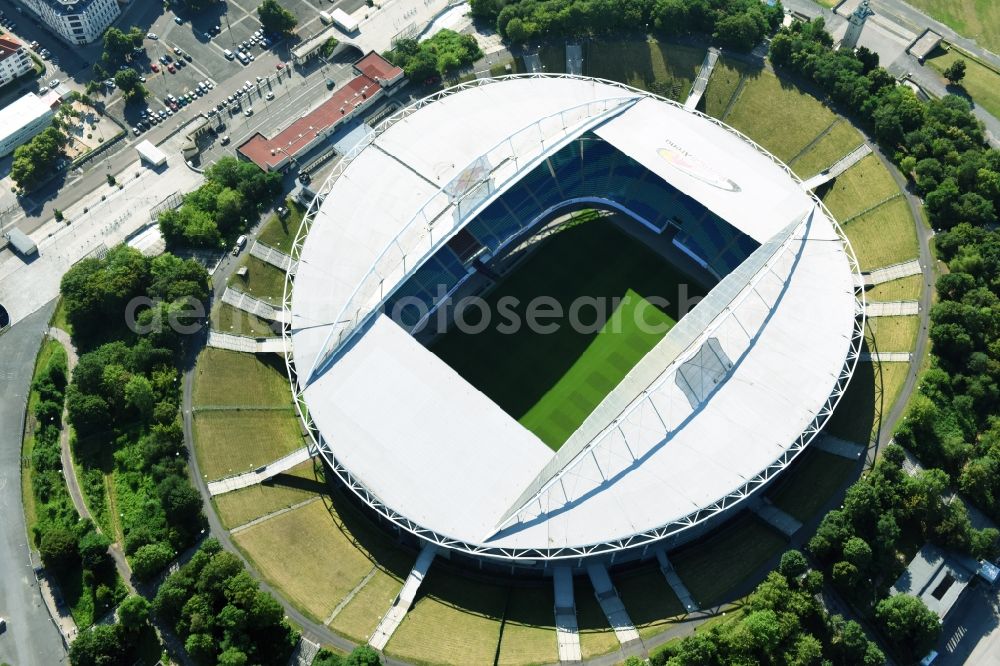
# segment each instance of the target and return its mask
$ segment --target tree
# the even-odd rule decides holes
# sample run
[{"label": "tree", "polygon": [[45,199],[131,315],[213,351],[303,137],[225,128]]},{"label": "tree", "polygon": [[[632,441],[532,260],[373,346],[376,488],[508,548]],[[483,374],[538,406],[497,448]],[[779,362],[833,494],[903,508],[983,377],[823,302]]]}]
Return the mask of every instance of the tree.
[{"label": "tree", "polygon": [[71,663],[75,666],[114,666],[125,662],[125,643],[122,628],[116,624],[110,625],[97,625],[80,633],[70,646],[69,654]]},{"label": "tree", "polygon": [[286,34],[290,34],[298,22],[294,14],[285,9],[275,0],[263,0],[257,10],[258,17],[264,30],[269,33]]},{"label": "tree", "polygon": [[315,655],[311,666],[343,666],[344,663],[342,658],[337,654],[326,648],[321,648]]},{"label": "tree", "polygon": [[140,101],[145,98],[147,92],[140,79],[140,75],[132,68],[128,68],[118,71],[115,75],[114,80],[117,87],[122,90],[124,96],[127,101],[131,101],[135,100]]},{"label": "tree", "polygon": [[216,642],[211,635],[204,633],[196,633],[190,635],[185,642],[185,649],[190,656],[196,663],[207,665],[212,664],[216,655]]},{"label": "tree", "polygon": [[872,551],[868,543],[859,537],[855,536],[849,539],[844,543],[843,550],[844,557],[846,561],[851,563],[859,570],[865,570],[871,562],[872,558]]},{"label": "tree", "polygon": [[132,375],[125,385],[124,390],[124,396],[126,404],[132,409],[136,411],[143,419],[148,419],[152,412],[155,401],[152,386],[147,378],[142,375]]},{"label": "tree", "polygon": [[928,609],[919,598],[905,594],[898,594],[881,600],[876,607],[875,614],[884,631],[887,638],[903,651],[914,656],[922,655],[932,648],[939,636],[941,627],[937,615]]},{"label": "tree", "polygon": [[353,649],[344,662],[346,666],[381,666],[383,663],[378,653],[371,647],[367,645],[362,645]]},{"label": "tree", "polygon": [[68,139],[66,135],[57,127],[53,126],[39,133],[28,142],[15,149],[11,166],[11,177],[20,189],[30,191],[52,176],[57,159],[63,155],[63,149]]},{"label": "tree", "polygon": [[125,631],[133,634],[137,634],[148,625],[150,613],[150,604],[144,597],[134,594],[129,596],[119,605],[118,612],[118,620]]},{"label": "tree", "polygon": [[808,568],[808,562],[802,553],[797,550],[789,550],[782,555],[779,566],[779,572],[790,580],[797,578],[806,572]]},{"label": "tree", "polygon": [[63,527],[57,526],[46,529],[42,534],[39,546],[39,552],[45,566],[56,569],[60,569],[73,565],[78,559],[79,554],[77,540],[72,531]]},{"label": "tree", "polygon": [[88,569],[93,570],[106,561],[111,541],[107,536],[91,528],[79,539],[78,548],[81,561],[84,567]]},{"label": "tree", "polygon": [[951,84],[956,85],[960,83],[964,79],[966,72],[966,64],[965,60],[960,58],[961,59],[956,60],[943,71],[944,76]]},{"label": "tree", "polygon": [[174,550],[164,543],[152,543],[140,547],[133,553],[131,562],[134,575],[140,580],[149,580],[167,566],[174,557]]},{"label": "tree", "polygon": [[218,656],[218,666],[245,666],[248,662],[248,657],[244,652],[235,647],[229,647]]},{"label": "tree", "polygon": [[726,16],[717,21],[713,37],[722,44],[743,51],[749,51],[763,38],[764,34],[761,26],[751,15],[740,13]]},{"label": "tree", "polygon": [[845,561],[841,561],[834,564],[832,571],[832,582],[843,591],[850,591],[857,583],[860,577],[860,573],[858,569],[854,564]]},{"label": "tree", "polygon": [[102,60],[105,66],[113,71],[117,69],[120,65],[130,60],[134,49],[142,47],[144,33],[134,26],[127,33],[115,27],[108,28],[104,33]]}]

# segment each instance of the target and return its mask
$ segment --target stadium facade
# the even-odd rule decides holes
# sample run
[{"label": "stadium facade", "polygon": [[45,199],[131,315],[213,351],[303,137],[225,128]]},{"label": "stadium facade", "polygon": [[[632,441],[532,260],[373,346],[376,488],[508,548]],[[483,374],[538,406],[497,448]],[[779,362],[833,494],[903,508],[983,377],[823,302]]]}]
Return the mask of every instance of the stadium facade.
[{"label": "stadium facade", "polygon": [[[864,299],[857,263],[849,243],[832,216],[787,167],[744,136],[711,117],[615,82],[564,75],[519,75],[465,83],[416,102],[384,121],[337,165],[304,220],[293,251],[298,267],[286,280],[285,306],[291,311],[289,372],[296,403],[318,453],[358,498],[402,534],[437,545],[452,557],[537,570],[557,561],[578,565],[595,557],[618,563],[682,544],[727,520],[804,450],[834,410],[858,362],[863,337]],[[618,211],[641,233],[666,243],[710,278],[713,288],[616,385],[556,452],[551,449],[425,347],[416,333],[442,293],[458,294],[488,258],[500,256],[566,211],[583,206]],[[387,313],[403,298],[425,304],[424,317],[390,318]]]}]

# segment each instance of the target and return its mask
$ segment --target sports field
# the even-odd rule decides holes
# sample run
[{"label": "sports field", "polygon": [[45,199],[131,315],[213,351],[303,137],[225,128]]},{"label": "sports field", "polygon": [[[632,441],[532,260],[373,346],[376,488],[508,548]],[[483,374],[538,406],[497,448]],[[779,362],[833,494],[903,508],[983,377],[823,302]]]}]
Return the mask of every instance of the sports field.
[{"label": "sports field", "polygon": [[[456,327],[433,343],[431,350],[552,448],[557,449],[646,352],[656,344],[677,320],[678,285],[689,282],[685,275],[642,243],[623,231],[608,217],[591,217],[551,236],[485,297],[490,312],[499,312],[498,303],[516,299],[523,326],[515,333],[505,333],[492,325],[477,333],[466,333]],[[532,331],[524,316],[530,303],[542,303],[543,298],[569,316],[574,302],[592,298],[604,304],[602,317],[596,317],[593,305],[581,308],[576,318],[582,326],[573,326],[573,316],[539,320],[557,324],[553,332]],[[645,299],[657,296],[670,302],[666,312],[650,305]],[[705,295],[701,288],[690,283],[687,290],[690,296]]]}]

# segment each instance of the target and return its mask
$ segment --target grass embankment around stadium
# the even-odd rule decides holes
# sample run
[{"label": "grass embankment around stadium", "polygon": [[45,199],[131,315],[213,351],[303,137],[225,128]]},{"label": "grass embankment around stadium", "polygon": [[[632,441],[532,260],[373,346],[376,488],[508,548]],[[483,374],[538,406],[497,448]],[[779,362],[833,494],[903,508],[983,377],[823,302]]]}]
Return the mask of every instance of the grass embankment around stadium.
[{"label": "grass embankment around stadium", "polygon": [[193,422],[196,456],[202,477],[212,480],[238,473],[272,461],[304,445],[298,419],[293,406],[289,387],[280,359],[216,349],[205,349],[198,359],[193,390]]},{"label": "grass embankment around stadium", "polygon": [[[515,333],[505,333],[493,323],[482,332],[464,332],[457,326],[434,342],[430,349],[462,376],[556,450],[645,353],[649,351],[679,318],[678,304],[681,287],[684,283],[692,298],[705,292],[657,253],[619,228],[610,216],[590,215],[578,218],[547,239],[485,296],[488,312],[500,312],[499,303],[516,301],[522,324]],[[574,303],[595,298],[606,305],[599,320],[593,307],[581,308],[579,319],[588,329],[575,331],[568,316],[544,322],[559,323],[555,331],[546,333],[531,330],[524,316],[530,303],[544,299],[568,315]],[[667,312],[659,309],[644,300],[655,296],[668,300]],[[622,225],[638,224],[624,218]]]}]

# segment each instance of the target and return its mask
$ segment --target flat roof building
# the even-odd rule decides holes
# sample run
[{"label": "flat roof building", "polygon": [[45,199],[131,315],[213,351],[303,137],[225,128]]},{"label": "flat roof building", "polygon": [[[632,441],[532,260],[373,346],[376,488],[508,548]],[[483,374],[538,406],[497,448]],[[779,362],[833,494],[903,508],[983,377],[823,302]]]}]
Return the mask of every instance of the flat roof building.
[{"label": "flat roof building", "polygon": [[26,50],[20,42],[7,35],[0,37],[0,86],[5,85],[20,76],[32,70],[32,62]]},{"label": "flat roof building", "polygon": [[979,567],[975,561],[965,562],[954,556],[931,544],[926,544],[915,556],[905,571],[893,585],[891,594],[908,594],[920,598],[929,609],[937,614],[942,622],[958,601],[971,581]]},{"label": "flat roof building", "polygon": [[0,157],[11,154],[17,147],[28,141],[51,124],[54,114],[52,106],[44,99],[39,97],[33,93],[28,93],[9,105],[0,109]]},{"label": "flat roof building", "polygon": [[271,138],[267,138],[258,131],[237,149],[240,154],[266,171],[274,171],[282,169],[298,157],[303,156],[330,136],[342,123],[355,117],[357,113],[382,96],[385,89],[393,87],[403,79],[403,70],[393,65],[376,53],[371,52],[356,62],[354,68],[358,75],[333,93],[330,98]]},{"label": "flat roof building", "polygon": [[18,2],[32,11],[55,33],[71,44],[86,44],[97,40],[121,13],[117,0],[18,0]]}]

